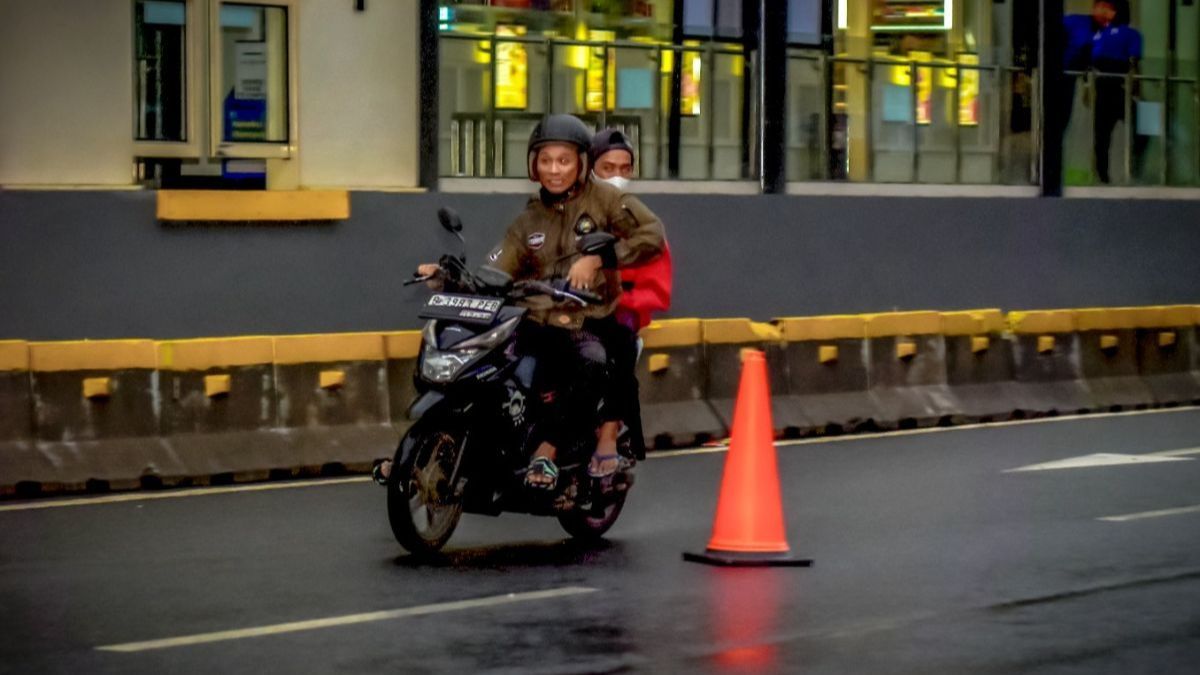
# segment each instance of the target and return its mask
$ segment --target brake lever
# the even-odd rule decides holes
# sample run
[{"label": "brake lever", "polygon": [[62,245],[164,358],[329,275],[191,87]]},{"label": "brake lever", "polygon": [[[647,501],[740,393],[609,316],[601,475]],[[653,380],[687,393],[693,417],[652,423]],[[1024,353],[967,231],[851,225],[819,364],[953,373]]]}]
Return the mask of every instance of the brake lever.
[{"label": "brake lever", "polygon": [[434,274],[430,275],[419,276],[415,275],[411,278],[403,282],[402,286],[408,286],[417,284],[429,281],[435,278],[438,275]]}]

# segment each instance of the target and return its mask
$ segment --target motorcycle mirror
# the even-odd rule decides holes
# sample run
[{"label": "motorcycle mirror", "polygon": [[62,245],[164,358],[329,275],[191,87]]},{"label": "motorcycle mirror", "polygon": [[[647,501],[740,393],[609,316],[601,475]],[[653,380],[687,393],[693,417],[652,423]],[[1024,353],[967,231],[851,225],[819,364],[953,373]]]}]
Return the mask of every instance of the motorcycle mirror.
[{"label": "motorcycle mirror", "polygon": [[606,232],[594,232],[582,236],[579,240],[577,247],[580,252],[585,255],[595,255],[612,246],[616,243],[617,239],[614,235]]},{"label": "motorcycle mirror", "polygon": [[442,227],[448,231],[457,235],[462,231],[463,227],[461,220],[457,213],[452,209],[448,207],[440,207],[438,211],[438,217]]},{"label": "motorcycle mirror", "polygon": [[456,211],[448,207],[439,207],[438,214],[439,222],[444,229],[454,235],[460,241],[460,252],[459,257],[461,261],[465,263],[466,259],[466,243],[461,233],[463,226],[461,220]]}]

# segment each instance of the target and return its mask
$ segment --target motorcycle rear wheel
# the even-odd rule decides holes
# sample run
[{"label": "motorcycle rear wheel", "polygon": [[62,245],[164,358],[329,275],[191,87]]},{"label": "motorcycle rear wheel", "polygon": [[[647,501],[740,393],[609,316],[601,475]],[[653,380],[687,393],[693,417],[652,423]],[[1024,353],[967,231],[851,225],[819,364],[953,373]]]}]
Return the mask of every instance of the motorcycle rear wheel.
[{"label": "motorcycle rear wheel", "polygon": [[456,478],[464,444],[462,435],[440,430],[431,430],[415,439],[416,446],[406,460],[402,460],[398,449],[388,481],[388,515],[392,531],[400,545],[415,555],[429,555],[438,552],[448,541],[456,528],[462,513],[462,494]]},{"label": "motorcycle rear wheel", "polygon": [[598,514],[592,511],[574,510],[559,515],[558,519],[562,527],[572,538],[583,541],[594,541],[600,539],[614,525],[622,510],[626,499],[626,493],[621,492]]}]

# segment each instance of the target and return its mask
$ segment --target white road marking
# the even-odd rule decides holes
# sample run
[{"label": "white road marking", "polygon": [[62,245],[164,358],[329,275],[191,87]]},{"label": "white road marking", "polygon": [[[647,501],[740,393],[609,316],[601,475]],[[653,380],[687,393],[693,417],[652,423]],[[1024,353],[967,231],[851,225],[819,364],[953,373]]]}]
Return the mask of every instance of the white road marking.
[{"label": "white road marking", "polygon": [[100,651],[129,653],[180,647],[312,630],[473,609],[592,593],[599,589],[587,587],[564,587],[555,589],[493,596],[397,609],[356,614],[213,632],[153,640],[101,646],[95,648]]},{"label": "white road marking", "polygon": [[1130,514],[1103,517],[1096,519],[1101,521],[1116,522],[1123,522],[1153,518],[1194,513],[1200,513],[1200,505],[1176,508],[1142,512]]},{"label": "white road marking", "polygon": [[1200,455],[1200,448],[1184,448],[1186,449],[1171,450],[1148,453],[1150,456],[1173,457],[1181,457],[1193,455]]},{"label": "white road marking", "polygon": [[[776,441],[775,446],[779,448],[810,445],[829,444],[887,438],[905,437],[983,429],[999,428],[1095,419],[1131,417],[1155,414],[1167,414],[1200,410],[1198,406],[1174,407],[1173,408],[1078,415],[1064,415],[1031,419],[958,425],[945,427],[935,427],[854,434]],[[648,458],[667,458],[720,453],[728,451],[728,441],[717,445],[668,451],[654,452]],[[1200,454],[1200,447],[1187,452],[1187,454]],[[1174,450],[1170,453],[1182,452]]]},{"label": "white road marking", "polygon": [[337,485],[365,482],[373,480],[368,476],[345,477],[347,478],[323,479],[299,482],[283,482],[201,488],[190,488],[159,492],[141,491],[112,495],[38,501],[6,505],[0,505],[0,512],[32,510],[62,507],[85,506],[116,503],[203,496],[232,493],[251,492]]},{"label": "white road marking", "polygon": [[1003,473],[1072,469],[1098,467],[1122,466],[1136,464],[1193,461],[1191,458],[1156,455],[1136,455],[1109,453],[1096,453],[1088,455],[1026,466],[1007,470]]},{"label": "white road marking", "polygon": [[[174,490],[166,492],[136,492],[114,495],[36,501],[13,504],[0,504],[0,512],[94,505],[160,499],[166,499],[267,490],[293,489],[371,481],[370,477],[361,476],[345,478]],[[1078,415],[1069,415],[1022,420],[870,433],[778,441],[775,447],[786,447],[827,444],[994,428],[1097,419],[1180,413],[1200,410],[1197,405],[1164,409]],[[649,455],[649,459],[664,459],[687,456],[722,453],[728,450],[727,445],[654,452]],[[1187,454],[1200,454],[1200,448],[1186,450]],[[1172,450],[1160,454],[1164,456],[1185,452]]]}]

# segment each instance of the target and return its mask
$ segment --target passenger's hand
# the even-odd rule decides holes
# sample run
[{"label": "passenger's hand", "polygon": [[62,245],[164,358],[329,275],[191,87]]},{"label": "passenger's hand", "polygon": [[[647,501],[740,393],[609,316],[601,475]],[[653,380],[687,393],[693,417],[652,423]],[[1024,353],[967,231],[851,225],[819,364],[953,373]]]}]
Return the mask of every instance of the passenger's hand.
[{"label": "passenger's hand", "polygon": [[436,291],[442,289],[444,285],[440,275],[441,270],[439,265],[435,263],[426,263],[418,266],[417,271],[417,275],[423,277],[432,277],[425,283],[429,288]]},{"label": "passenger's hand", "polygon": [[568,281],[571,287],[584,290],[589,290],[597,272],[601,269],[602,261],[600,257],[595,255],[586,255],[581,257],[573,263],[568,274]]}]

